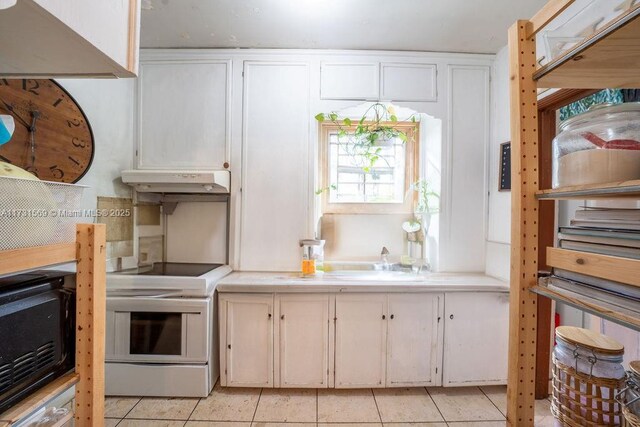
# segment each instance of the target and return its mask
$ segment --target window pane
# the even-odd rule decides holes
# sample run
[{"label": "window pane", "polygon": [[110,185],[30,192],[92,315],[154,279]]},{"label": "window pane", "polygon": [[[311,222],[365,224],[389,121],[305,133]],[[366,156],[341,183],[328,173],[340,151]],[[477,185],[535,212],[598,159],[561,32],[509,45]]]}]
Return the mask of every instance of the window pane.
[{"label": "window pane", "polygon": [[[329,134],[329,170],[330,185],[337,187],[329,190],[331,203],[404,203],[406,146],[398,137],[389,143],[372,148],[356,143],[353,138],[347,137],[338,138],[337,132]],[[378,158],[371,165],[371,159],[363,156],[368,150]],[[367,172],[362,168],[368,168]]]},{"label": "window pane", "polygon": [[182,343],[182,313],[146,312],[132,312],[130,323],[130,354],[157,355],[180,355]]}]

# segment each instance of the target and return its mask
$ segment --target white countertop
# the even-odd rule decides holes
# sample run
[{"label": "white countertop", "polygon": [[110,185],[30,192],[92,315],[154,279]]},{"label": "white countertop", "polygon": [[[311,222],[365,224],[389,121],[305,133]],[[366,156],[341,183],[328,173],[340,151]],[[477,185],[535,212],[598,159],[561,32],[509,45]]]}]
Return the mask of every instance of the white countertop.
[{"label": "white countertop", "polygon": [[401,279],[387,278],[378,280],[373,273],[360,278],[337,276],[329,274],[312,277],[302,277],[300,273],[272,272],[234,272],[218,282],[216,288],[217,292],[235,292],[258,293],[283,292],[441,292],[464,291],[497,292],[509,292],[509,283],[478,273],[431,273],[427,275],[413,276]]}]

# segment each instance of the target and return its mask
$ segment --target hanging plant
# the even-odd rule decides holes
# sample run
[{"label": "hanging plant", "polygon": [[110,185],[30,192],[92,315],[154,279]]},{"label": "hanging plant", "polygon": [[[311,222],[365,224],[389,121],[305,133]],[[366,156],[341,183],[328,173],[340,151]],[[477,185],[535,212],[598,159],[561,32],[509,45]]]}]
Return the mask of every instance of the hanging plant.
[{"label": "hanging plant", "polygon": [[417,123],[416,114],[403,121],[399,121],[394,107],[385,105],[381,103],[373,103],[356,123],[351,118],[341,118],[337,112],[316,114],[315,119],[320,123],[328,121],[335,125],[338,129],[338,143],[344,151],[353,157],[355,163],[366,172],[370,172],[377,162],[381,159],[380,155],[383,146],[387,145],[396,138],[406,143],[410,137],[398,125],[402,123]]}]

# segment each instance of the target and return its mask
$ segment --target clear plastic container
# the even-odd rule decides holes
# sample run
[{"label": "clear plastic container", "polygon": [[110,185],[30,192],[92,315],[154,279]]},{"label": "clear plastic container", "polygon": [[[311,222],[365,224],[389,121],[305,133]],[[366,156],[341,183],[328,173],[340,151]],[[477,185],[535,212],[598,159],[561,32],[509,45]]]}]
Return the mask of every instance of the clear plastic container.
[{"label": "clear plastic container", "polygon": [[601,105],[594,107],[587,112],[573,117],[560,124],[560,132],[553,141],[553,175],[552,184],[553,188],[582,185],[609,183],[640,179],[640,103],[627,103],[615,105]]},{"label": "clear plastic container", "polygon": [[544,43],[546,63],[560,56],[600,30],[616,18],[627,11],[631,4],[626,0],[584,0],[575,3],[547,26],[541,33]]},{"label": "clear plastic container", "polygon": [[301,267],[303,275],[308,276],[316,275],[319,271],[323,271],[324,251],[324,247],[325,241],[317,239],[305,239],[300,241],[300,246],[302,249],[302,262]]}]

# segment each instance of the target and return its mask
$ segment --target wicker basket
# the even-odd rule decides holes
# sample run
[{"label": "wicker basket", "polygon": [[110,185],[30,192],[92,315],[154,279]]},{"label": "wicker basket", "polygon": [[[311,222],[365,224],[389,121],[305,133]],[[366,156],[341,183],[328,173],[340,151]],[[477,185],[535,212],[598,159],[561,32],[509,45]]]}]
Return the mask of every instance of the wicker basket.
[{"label": "wicker basket", "polygon": [[85,214],[80,208],[84,186],[0,176],[0,251],[29,247],[75,242],[75,224],[83,220],[93,222],[93,218],[84,218]]},{"label": "wicker basket", "polygon": [[616,394],[624,387],[624,379],[618,380],[591,376],[578,372],[573,368],[562,364],[553,356],[553,362],[552,399],[551,410],[555,418],[561,421],[564,426],[576,427],[619,426],[621,421],[621,406],[615,399]]},{"label": "wicker basket", "polygon": [[629,410],[629,408],[623,405],[622,408],[623,417],[623,421],[622,426],[627,427],[640,427],[640,418]]}]

